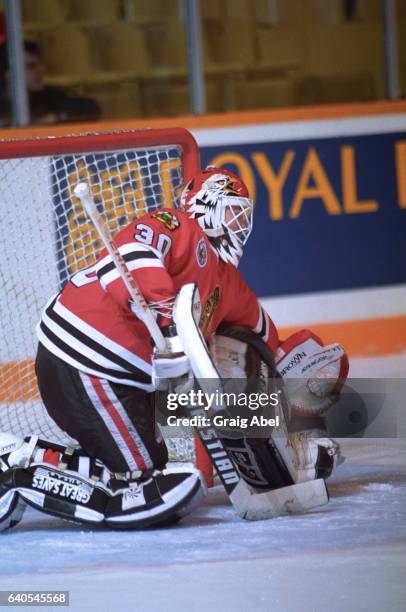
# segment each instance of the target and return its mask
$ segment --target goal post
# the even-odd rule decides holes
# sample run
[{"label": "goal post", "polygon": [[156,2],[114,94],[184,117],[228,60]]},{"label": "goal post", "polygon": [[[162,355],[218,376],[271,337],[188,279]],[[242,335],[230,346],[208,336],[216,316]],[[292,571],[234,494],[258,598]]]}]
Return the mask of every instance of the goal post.
[{"label": "goal post", "polygon": [[[92,195],[113,235],[135,218],[161,207],[173,207],[180,196],[181,187],[200,169],[199,149],[191,133],[182,128],[124,130],[100,133],[88,133],[69,136],[7,140],[0,141],[0,242],[2,249],[0,272],[1,293],[0,302],[1,349],[0,354],[0,429],[23,435],[35,433],[55,441],[68,442],[68,438],[49,418],[42,404],[37,387],[34,366],[37,342],[35,328],[47,300],[62,287],[72,274],[94,262],[102,245],[96,231],[73,192],[77,183],[85,181],[90,185]],[[177,445],[168,440],[172,459],[190,460],[191,441],[181,439]],[[199,467],[207,472],[208,468],[199,458]]]}]

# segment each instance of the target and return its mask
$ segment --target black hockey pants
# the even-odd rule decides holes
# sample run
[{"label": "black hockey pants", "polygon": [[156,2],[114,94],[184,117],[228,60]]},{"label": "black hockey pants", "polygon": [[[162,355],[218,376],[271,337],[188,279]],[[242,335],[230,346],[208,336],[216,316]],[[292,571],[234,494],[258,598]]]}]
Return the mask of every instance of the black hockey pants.
[{"label": "black hockey pants", "polygon": [[79,371],[54,355],[39,342],[36,363],[36,372],[40,393],[48,413],[60,428],[79,443],[82,448],[89,456],[100,459],[108,469],[114,472],[146,472],[164,467],[168,458],[166,446],[161,436],[155,431],[153,395],[137,388],[111,382]]}]

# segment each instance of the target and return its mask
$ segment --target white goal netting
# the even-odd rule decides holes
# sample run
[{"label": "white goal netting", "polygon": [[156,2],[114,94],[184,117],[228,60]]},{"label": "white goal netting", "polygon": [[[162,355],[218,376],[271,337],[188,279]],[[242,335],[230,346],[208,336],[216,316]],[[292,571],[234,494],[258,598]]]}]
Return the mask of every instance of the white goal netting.
[{"label": "white goal netting", "polygon": [[[87,135],[67,138],[37,139],[19,143],[0,142],[0,197],[1,201],[0,242],[2,249],[0,268],[1,297],[0,302],[1,349],[0,356],[0,429],[23,435],[34,433],[55,441],[65,442],[69,439],[49,418],[42,404],[36,384],[34,365],[37,344],[35,328],[47,300],[62,287],[71,274],[93,263],[101,246],[96,232],[73,193],[74,188],[79,181],[90,183],[93,196],[113,235],[133,219],[162,206],[173,207],[185,178],[185,163],[191,169],[198,164],[198,153],[190,145],[185,149],[182,141],[188,136],[194,142],[185,130],[161,130],[165,144],[159,144],[159,134],[154,130],[113,134]],[[189,461],[193,441],[170,439],[168,443],[172,454],[178,461],[180,452]],[[174,141],[168,144],[172,132]]]}]

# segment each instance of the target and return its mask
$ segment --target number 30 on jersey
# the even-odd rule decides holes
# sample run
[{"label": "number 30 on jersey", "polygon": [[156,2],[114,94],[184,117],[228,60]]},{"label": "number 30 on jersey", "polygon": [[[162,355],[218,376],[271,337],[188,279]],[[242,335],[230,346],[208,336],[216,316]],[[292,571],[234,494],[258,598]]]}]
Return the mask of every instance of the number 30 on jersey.
[{"label": "number 30 on jersey", "polygon": [[[139,242],[147,246],[150,246],[162,253],[163,259],[168,253],[172,244],[171,238],[164,234],[157,234],[152,228],[145,224],[138,224],[136,227],[136,232],[133,237]],[[70,279],[73,284],[78,287],[97,281],[97,267],[99,262],[80,270],[75,274]]]}]

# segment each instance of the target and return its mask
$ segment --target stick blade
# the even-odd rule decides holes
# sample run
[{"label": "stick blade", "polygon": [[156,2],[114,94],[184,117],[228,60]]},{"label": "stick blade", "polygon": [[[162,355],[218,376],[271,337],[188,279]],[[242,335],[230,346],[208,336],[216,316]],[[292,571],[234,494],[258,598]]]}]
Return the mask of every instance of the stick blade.
[{"label": "stick blade", "polygon": [[230,498],[237,513],[241,518],[252,521],[269,519],[292,514],[301,514],[328,503],[329,498],[325,482],[321,479],[300,483],[261,493],[251,488],[242,478],[230,496]]}]

